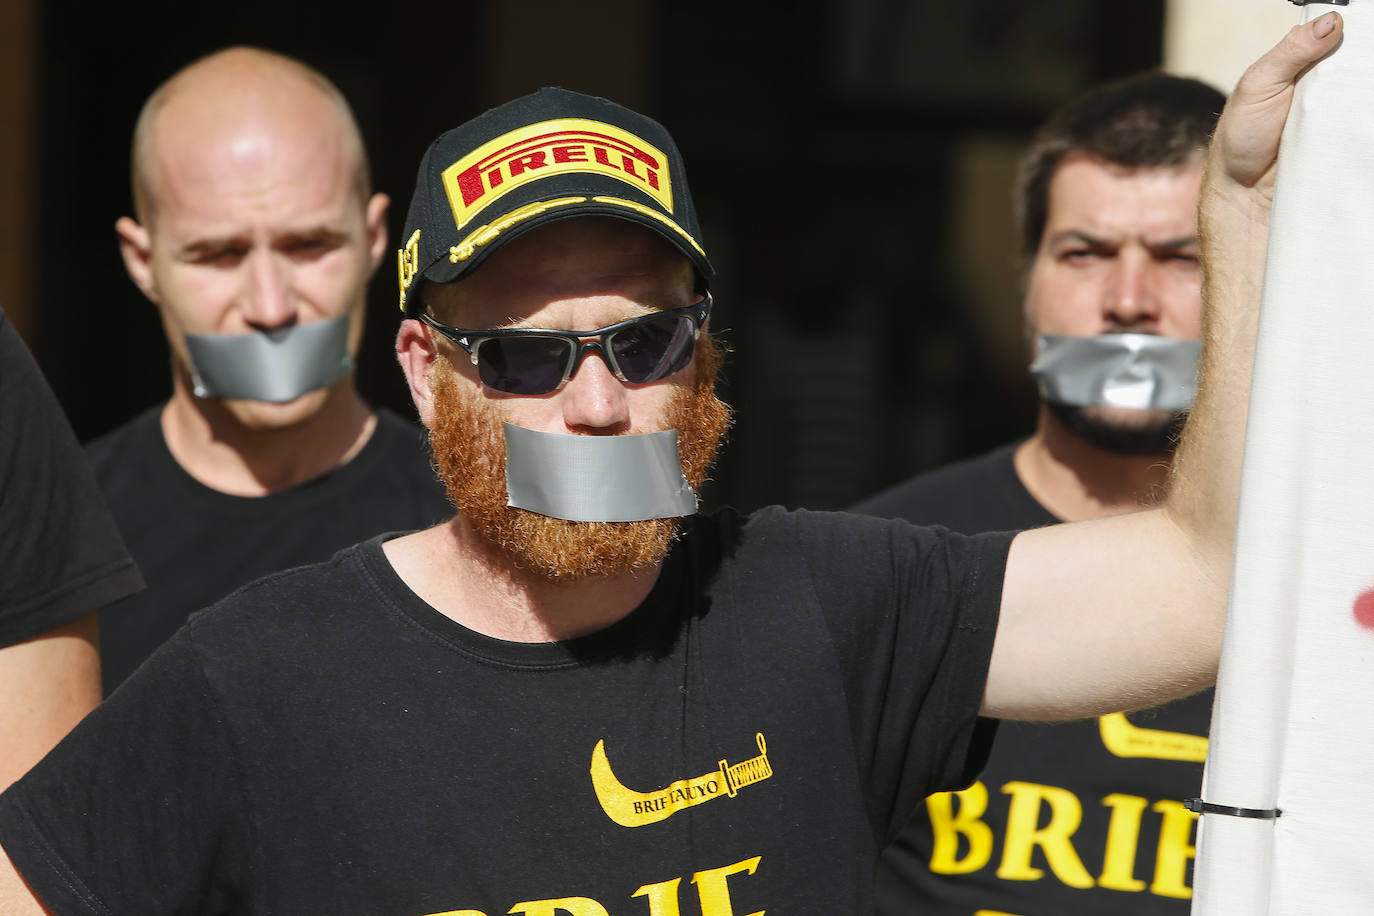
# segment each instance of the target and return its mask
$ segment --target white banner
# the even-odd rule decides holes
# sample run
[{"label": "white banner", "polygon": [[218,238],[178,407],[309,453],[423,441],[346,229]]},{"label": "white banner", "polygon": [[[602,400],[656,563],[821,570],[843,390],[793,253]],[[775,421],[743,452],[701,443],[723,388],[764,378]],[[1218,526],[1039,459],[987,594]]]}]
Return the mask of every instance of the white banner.
[{"label": "white banner", "polygon": [[1281,809],[1276,820],[1205,813],[1201,823],[1193,912],[1210,916],[1374,914],[1374,543],[1374,166],[1374,0],[1353,0],[1347,7],[1313,3],[1303,9],[1303,22],[1338,8],[1346,20],[1343,43],[1300,81],[1281,147],[1244,463],[1236,558],[1203,796],[1207,803],[1250,809]]}]

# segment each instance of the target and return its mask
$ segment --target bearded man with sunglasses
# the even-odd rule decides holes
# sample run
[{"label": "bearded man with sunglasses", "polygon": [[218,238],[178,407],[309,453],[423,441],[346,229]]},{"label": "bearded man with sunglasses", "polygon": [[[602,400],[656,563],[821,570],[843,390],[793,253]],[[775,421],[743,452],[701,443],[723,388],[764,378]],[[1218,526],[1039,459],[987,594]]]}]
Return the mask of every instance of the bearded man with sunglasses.
[{"label": "bearded man with sunglasses", "polygon": [[870,912],[878,844],[929,791],[966,784],[981,764],[995,717],[1088,715],[1195,690],[1215,674],[1238,473],[1238,431],[1256,310],[1243,280],[1263,258],[1263,223],[1248,222],[1262,194],[1248,170],[1274,158],[1284,112],[1261,105],[1340,38],[1328,29],[1300,28],[1255,68],[1235,116],[1258,135],[1242,157],[1218,154],[1212,191],[1224,201],[1211,226],[1236,242],[1218,246],[1212,329],[1222,344],[1197,412],[1207,433],[1186,440],[1183,475],[1165,510],[1023,533],[966,536],[859,516],[785,512],[694,514],[690,504],[726,419],[710,388],[718,360],[709,336],[709,269],[677,148],[662,126],[607,101],[551,89],[502,105],[440,137],[423,158],[398,266],[404,311],[397,353],[460,514],[436,529],[366,542],[319,566],[273,575],[200,615],[0,802],[0,843],[22,876],[0,863],[0,906],[6,913],[63,912],[331,912],[557,916]]}]

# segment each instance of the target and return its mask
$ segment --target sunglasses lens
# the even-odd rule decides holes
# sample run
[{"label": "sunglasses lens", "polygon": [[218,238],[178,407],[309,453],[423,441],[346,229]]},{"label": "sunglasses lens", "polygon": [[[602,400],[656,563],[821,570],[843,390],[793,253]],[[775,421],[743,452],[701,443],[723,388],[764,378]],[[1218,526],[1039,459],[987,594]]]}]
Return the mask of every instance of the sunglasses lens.
[{"label": "sunglasses lens", "polygon": [[609,345],[615,361],[621,372],[629,382],[636,384],[652,382],[669,376],[685,367],[691,360],[694,347],[694,327],[690,318],[680,315],[654,316],[610,335]]},{"label": "sunglasses lens", "polygon": [[531,335],[490,338],[482,342],[478,349],[478,361],[479,375],[484,385],[496,391],[520,395],[536,395],[550,393],[559,387],[570,352],[570,343],[563,339]]}]

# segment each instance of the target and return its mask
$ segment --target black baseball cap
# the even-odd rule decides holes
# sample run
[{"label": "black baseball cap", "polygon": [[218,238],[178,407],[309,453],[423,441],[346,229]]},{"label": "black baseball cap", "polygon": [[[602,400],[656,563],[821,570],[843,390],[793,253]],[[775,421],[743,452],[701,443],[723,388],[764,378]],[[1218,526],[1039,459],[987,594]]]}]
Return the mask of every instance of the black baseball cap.
[{"label": "black baseball cap", "polygon": [[700,240],[701,235],[680,152],[668,131],[659,123],[611,101],[559,88],[546,88],[496,107],[441,135],[427,150],[421,162],[398,253],[398,275],[401,310],[410,318],[406,294],[415,281],[455,282],[473,270],[502,245],[539,226],[575,216],[602,215],[638,223],[660,234],[691,260],[704,286],[715,275]]}]

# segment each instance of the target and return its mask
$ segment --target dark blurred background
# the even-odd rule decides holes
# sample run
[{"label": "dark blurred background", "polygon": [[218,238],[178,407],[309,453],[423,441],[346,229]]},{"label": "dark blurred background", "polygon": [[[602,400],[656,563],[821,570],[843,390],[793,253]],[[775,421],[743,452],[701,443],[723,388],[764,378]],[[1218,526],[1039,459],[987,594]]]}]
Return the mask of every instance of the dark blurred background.
[{"label": "dark blurred background", "polygon": [[[607,96],[667,123],[683,150],[708,249],[719,272],[713,325],[732,349],[723,386],[738,419],[706,502],[750,508],[769,503],[839,508],[897,479],[1030,431],[1034,400],[1026,375],[1011,221],[1010,185],[1016,156],[1035,125],[1056,105],[1096,83],[1160,64],[1165,1],[855,0],[777,4],[627,0],[430,5],[293,2],[87,4],[76,0],[6,0],[0,15],[0,151],[0,302],[34,349],[80,436],[87,440],[168,396],[170,380],[160,323],[122,271],[112,226],[130,210],[128,148],[132,124],[145,97],[174,70],[203,54],[236,42],[259,45],[300,58],[334,79],[354,106],[371,153],[375,185],[392,195],[391,232],[398,236],[419,158],[436,134],[501,101],[549,83]],[[368,397],[413,416],[390,350],[397,319],[394,261],[386,260],[374,281],[359,381]]]}]

